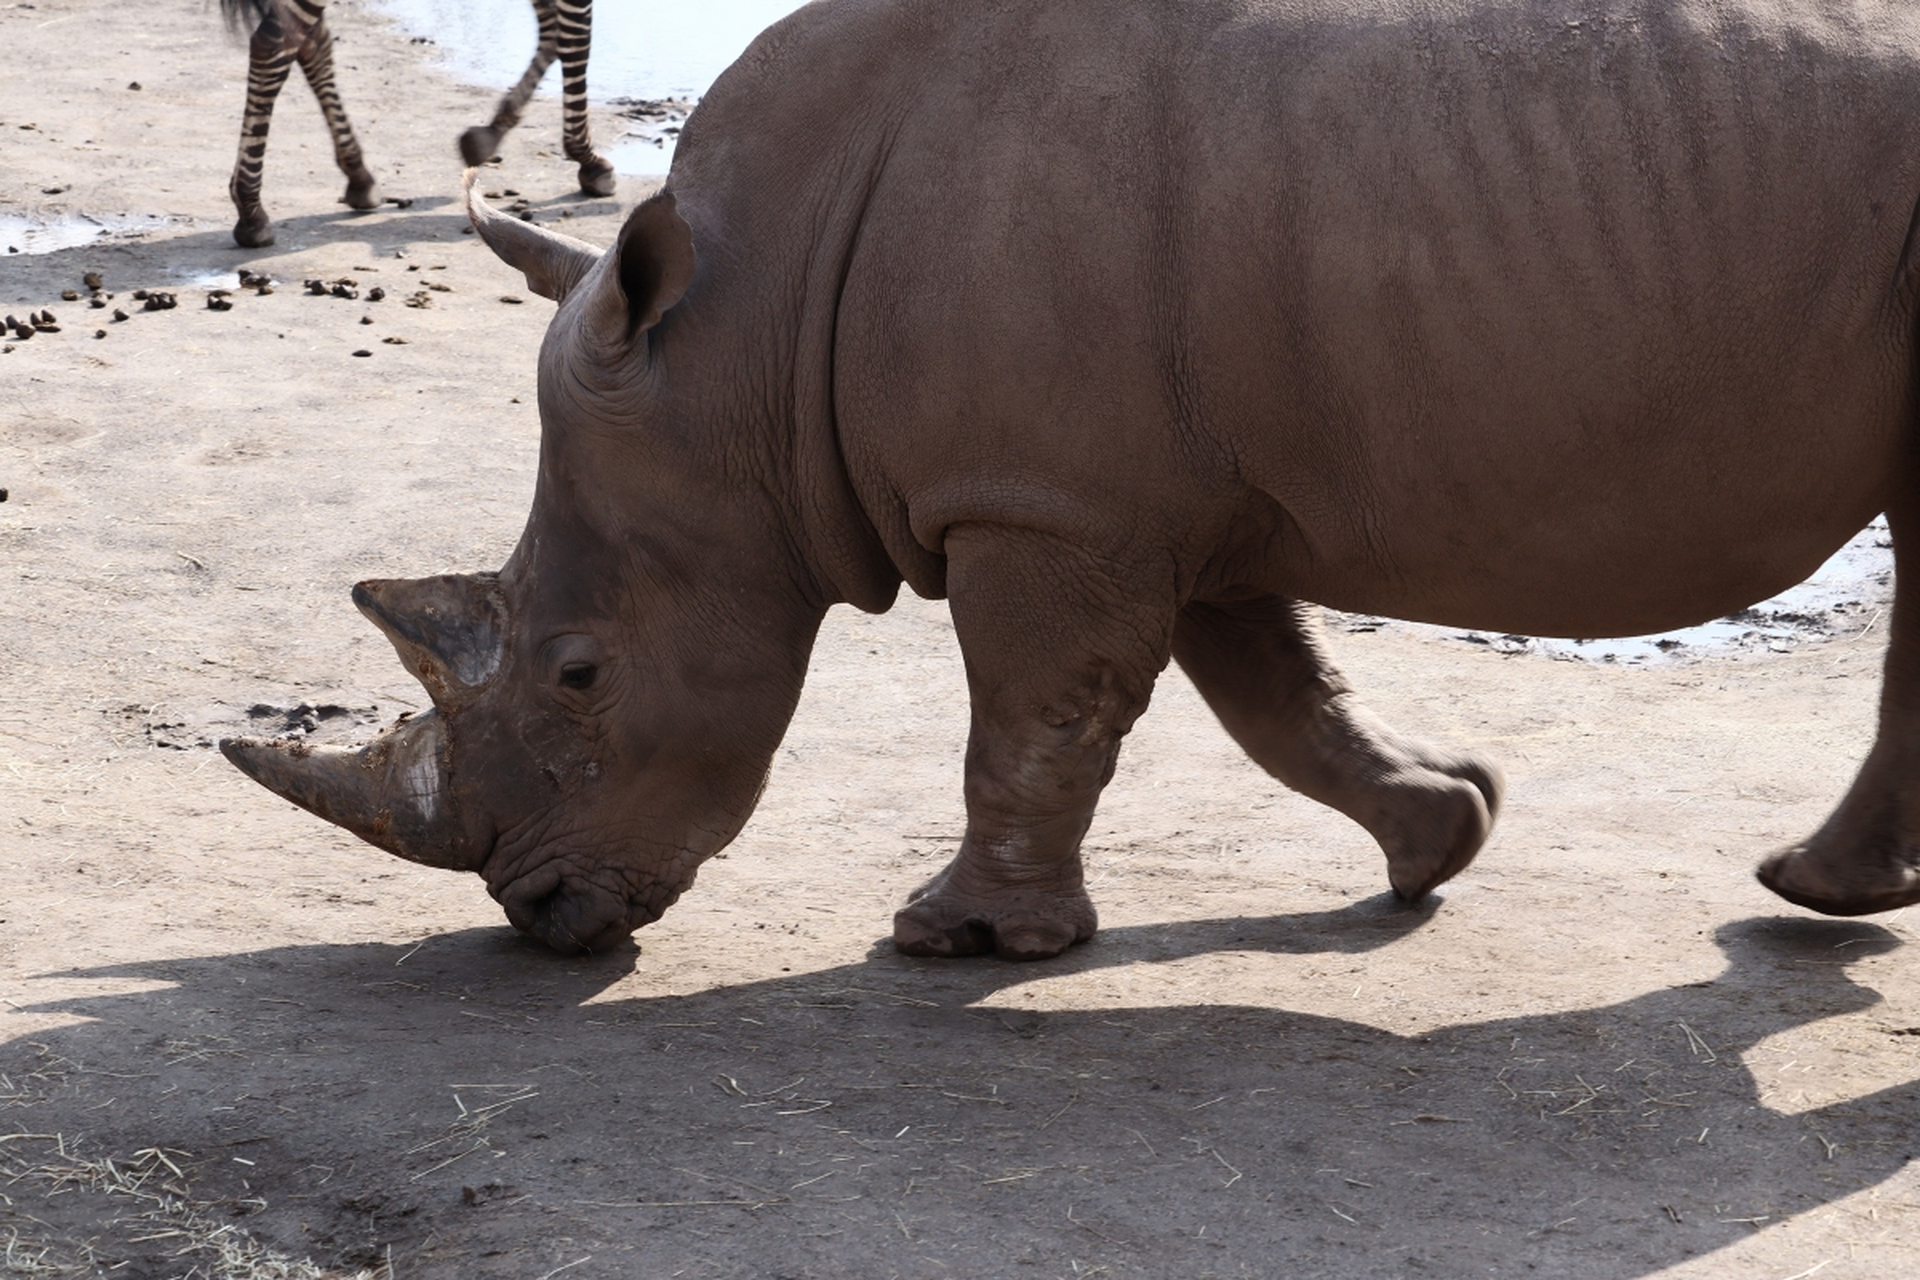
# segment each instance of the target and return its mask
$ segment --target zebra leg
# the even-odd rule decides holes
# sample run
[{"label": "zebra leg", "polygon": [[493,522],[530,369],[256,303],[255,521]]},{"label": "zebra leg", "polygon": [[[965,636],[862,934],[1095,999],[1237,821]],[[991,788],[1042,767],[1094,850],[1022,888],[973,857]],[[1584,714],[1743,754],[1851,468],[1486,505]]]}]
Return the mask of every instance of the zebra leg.
[{"label": "zebra leg", "polygon": [[331,33],[325,22],[324,13],[318,13],[298,51],[300,65],[320,105],[332,137],[337,165],[349,180],[343,201],[354,209],[373,209],[380,204],[375,179],[365,165],[361,149],[348,118],[334,82]]},{"label": "zebra leg", "polygon": [[238,246],[256,249],[274,244],[274,228],[260,200],[267,139],[274,103],[288,75],[296,54],[285,37],[277,15],[264,18],[251,37],[247,95],[237,159],[228,188],[239,217],[232,233]]},{"label": "zebra leg", "polygon": [[587,115],[586,82],[591,40],[592,0],[555,0],[559,17],[559,53],[563,69],[563,134],[565,154],[577,164],[581,192],[595,196],[612,196],[616,191],[614,165],[593,149]]},{"label": "zebra leg", "polygon": [[520,120],[521,114],[547,70],[558,55],[559,19],[554,0],[532,0],[539,29],[539,42],[533,58],[520,80],[502,99],[490,124],[467,129],[459,139],[459,148],[466,166],[484,165],[496,155],[501,140]]}]

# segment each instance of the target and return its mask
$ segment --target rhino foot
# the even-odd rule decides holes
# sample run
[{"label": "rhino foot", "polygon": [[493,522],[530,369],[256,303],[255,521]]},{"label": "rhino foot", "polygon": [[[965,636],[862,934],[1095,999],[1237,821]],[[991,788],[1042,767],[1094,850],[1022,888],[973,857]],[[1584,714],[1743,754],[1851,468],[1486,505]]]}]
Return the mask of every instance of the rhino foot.
[{"label": "rhino foot", "polygon": [[1468,754],[1436,754],[1389,781],[1381,799],[1381,809],[1366,823],[1387,856],[1390,885],[1398,897],[1414,903],[1470,865],[1490,833],[1502,798],[1503,780],[1498,767]]},{"label": "rhino foot", "polygon": [[950,888],[946,871],[913,894],[909,904],[894,915],[894,941],[899,952],[912,956],[944,958],[990,954],[1006,960],[1024,961],[1051,958],[1094,936],[1098,918],[1091,900],[1082,889],[1057,894],[1025,890],[988,896],[964,895]]},{"label": "rhino foot", "polygon": [[1818,837],[1767,857],[1755,871],[1760,883],[1791,903],[1832,916],[1857,916],[1897,909],[1920,901],[1920,868],[1900,858],[1883,856],[1850,857],[1836,856],[1831,845]]}]

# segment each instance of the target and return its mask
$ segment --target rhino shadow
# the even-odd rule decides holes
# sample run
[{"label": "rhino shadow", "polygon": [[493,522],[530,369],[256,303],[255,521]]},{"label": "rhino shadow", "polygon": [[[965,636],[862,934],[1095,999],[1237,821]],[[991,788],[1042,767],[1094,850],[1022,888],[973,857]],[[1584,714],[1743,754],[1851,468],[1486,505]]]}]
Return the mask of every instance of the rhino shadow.
[{"label": "rhino shadow", "polygon": [[1046,1275],[1105,1265],[1113,1275],[1367,1275],[1527,1269],[1558,1275],[1644,1276],[1891,1178],[1912,1158],[1920,1106],[1913,1081],[1792,1116],[1769,1109],[1741,1055],[1766,1038],[1877,1003],[1845,965],[1898,945],[1886,930],[1853,922],[1758,919],[1723,926],[1724,974],[1598,1008],[1470,1022],[1411,1037],[1324,1015],[1209,1003],[1063,1010],[1017,1008],[1034,980],[1224,952],[1340,955],[1389,948],[1428,918],[1370,901],[1342,911],[1111,929],[1054,963],[928,963],[883,953],[837,968],[672,995],[619,996],[638,950],[560,963],[502,929],[473,929],[420,943],[300,946],[47,975],[171,983],[162,989],[65,999],[36,1006],[96,1020],[7,1044],[0,1061],[20,1095],[10,1129],[59,1134],[110,1155],[159,1145],[177,1152],[198,1196],[253,1212],[247,1228],[293,1252],[358,1265],[386,1256],[407,1276],[526,1276],[581,1259],[578,1276],[666,1275],[686,1266],[725,1276]]}]

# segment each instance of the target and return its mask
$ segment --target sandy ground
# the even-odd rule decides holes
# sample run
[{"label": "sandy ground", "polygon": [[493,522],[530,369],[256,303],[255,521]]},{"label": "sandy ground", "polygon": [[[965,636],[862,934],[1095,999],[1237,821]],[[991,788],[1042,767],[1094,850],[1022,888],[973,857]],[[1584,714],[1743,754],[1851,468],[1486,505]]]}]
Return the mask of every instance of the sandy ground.
[{"label": "sandy ground", "polygon": [[[386,190],[413,207],[349,215],[309,96],[291,85],[272,141],[267,190],[282,242],[265,253],[232,249],[225,193],[245,60],[201,3],[44,0],[0,8],[0,213],[165,214],[169,229],[137,241],[0,259],[0,307],[55,310],[62,326],[0,356],[0,944],[0,1262],[9,1275],[488,1277],[1675,1276],[1920,1275],[1920,974],[1907,920],[1818,921],[1769,897],[1749,875],[1757,856],[1818,823],[1870,741],[1881,629],[1795,652],[1633,671],[1548,662],[1383,633],[1338,636],[1341,657],[1382,713],[1414,731],[1489,748],[1510,770],[1510,806],[1481,860],[1426,911],[1393,908],[1379,855],[1355,826],[1282,790],[1240,757],[1176,673],[1131,741],[1088,844],[1103,933],[1055,963],[909,962],[882,941],[903,893],[949,854],[959,828],[964,683],[943,606],[910,600],[883,618],[836,612],[759,815],[687,898],[622,954],[568,961],[516,940],[476,879],[403,865],[267,795],[204,745],[223,731],[301,724],[341,737],[424,700],[346,595],[357,578],[497,566],[519,533],[536,461],[532,358],[549,309],[460,229],[452,138],[491,97],[421,73],[420,52],[354,0],[335,4],[343,89]],[[492,185],[603,244],[630,202],[574,200],[548,105],[511,141]],[[96,269],[123,306],[134,288],[177,290],[180,307],[114,322],[58,295]],[[201,285],[245,265],[283,283],[210,312]],[[352,276],[361,299],[306,296],[299,281]]]}]

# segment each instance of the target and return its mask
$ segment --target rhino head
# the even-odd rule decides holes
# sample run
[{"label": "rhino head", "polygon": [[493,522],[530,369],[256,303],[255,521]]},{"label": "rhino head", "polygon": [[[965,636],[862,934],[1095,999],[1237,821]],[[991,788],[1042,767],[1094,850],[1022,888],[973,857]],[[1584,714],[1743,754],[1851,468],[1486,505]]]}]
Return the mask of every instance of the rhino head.
[{"label": "rhino head", "polygon": [[768,487],[733,481],[675,392],[662,319],[692,284],[696,266],[691,233],[668,194],[639,206],[608,253],[494,212],[470,193],[470,212],[486,242],[539,292],[561,302],[540,358],[541,458],[532,513],[517,548],[500,572],[359,583],[352,597],[426,689],[434,705],[357,750],[238,738],[220,744],[229,761],[276,793],[399,857],[432,866],[479,872],[514,926],[566,952],[606,948],[660,915],[693,881],[698,865],[729,842],[748,818],[795,705],[825,602],[798,560]]}]

